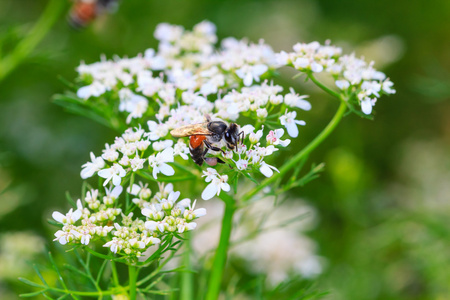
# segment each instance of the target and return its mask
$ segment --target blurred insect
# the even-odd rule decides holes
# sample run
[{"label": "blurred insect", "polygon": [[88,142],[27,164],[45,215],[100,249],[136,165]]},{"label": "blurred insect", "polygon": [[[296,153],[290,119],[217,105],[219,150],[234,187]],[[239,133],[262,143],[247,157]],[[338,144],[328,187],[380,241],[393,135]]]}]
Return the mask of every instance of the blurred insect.
[{"label": "blurred insect", "polygon": [[74,3],[69,13],[68,21],[73,27],[78,29],[86,26],[94,20],[100,15],[107,11],[111,12],[117,9],[117,0],[74,0]]},{"label": "blurred insect", "polygon": [[209,150],[225,152],[223,150],[213,145],[218,143],[224,140],[228,148],[232,150],[236,147],[238,143],[242,141],[244,137],[244,132],[239,130],[239,126],[235,123],[230,123],[229,125],[223,121],[211,121],[210,117],[206,116],[206,122],[202,123],[188,125],[173,129],[170,134],[175,137],[190,137],[190,150],[191,156],[195,163],[201,166],[205,161],[209,166],[214,166],[218,163],[224,163],[220,158],[214,157],[205,157]]}]

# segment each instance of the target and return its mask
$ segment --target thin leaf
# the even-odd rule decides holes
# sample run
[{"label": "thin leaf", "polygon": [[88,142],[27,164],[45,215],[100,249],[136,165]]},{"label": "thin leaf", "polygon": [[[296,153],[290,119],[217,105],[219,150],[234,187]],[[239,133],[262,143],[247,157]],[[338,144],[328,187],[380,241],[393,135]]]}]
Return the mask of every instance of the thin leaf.
[{"label": "thin leaf", "polygon": [[46,299],[55,300],[55,299],[44,293],[43,295]]},{"label": "thin leaf", "polygon": [[28,285],[39,288],[44,288],[45,290],[46,286],[44,285],[42,285],[35,282],[29,280],[25,278],[19,277],[18,280]]},{"label": "thin leaf", "polygon": [[240,173],[242,174],[256,184],[259,185],[259,182],[255,179],[248,173],[244,172]]},{"label": "thin leaf", "polygon": [[65,288],[63,289],[67,289],[67,287],[57,265],[54,260],[52,254],[51,256],[51,252],[49,250],[48,255],[49,259],[54,269],[58,275],[58,278],[61,283],[61,285]]},{"label": "thin leaf", "polygon": [[36,265],[33,265],[33,268],[44,285],[48,287],[49,286],[46,282],[39,270]]},{"label": "thin leaf", "polygon": [[72,207],[76,208],[77,206],[76,207],[76,203],[73,199],[68,191],[65,193],[66,199],[70,204]]},{"label": "thin leaf", "polygon": [[19,294],[19,297],[24,297],[22,298],[30,297],[34,297],[44,293],[48,290],[47,289],[43,289],[45,290],[41,290],[36,292],[29,293]]},{"label": "thin leaf", "polygon": [[97,284],[99,284],[101,279],[101,275],[102,276],[108,262],[108,260],[104,260],[101,266],[98,271],[96,280]]},{"label": "thin leaf", "polygon": [[87,278],[89,279],[89,275],[80,270],[73,266],[69,264],[64,264],[64,267],[69,270],[77,274]]}]

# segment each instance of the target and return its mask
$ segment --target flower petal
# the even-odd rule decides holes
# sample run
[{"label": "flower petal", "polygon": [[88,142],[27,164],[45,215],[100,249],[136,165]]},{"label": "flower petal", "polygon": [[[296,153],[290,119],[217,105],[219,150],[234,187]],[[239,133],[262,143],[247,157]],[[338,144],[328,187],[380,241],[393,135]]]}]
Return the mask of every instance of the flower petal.
[{"label": "flower petal", "polygon": [[207,200],[208,200],[214,197],[218,191],[218,186],[213,182],[206,187],[202,193],[202,199]]}]

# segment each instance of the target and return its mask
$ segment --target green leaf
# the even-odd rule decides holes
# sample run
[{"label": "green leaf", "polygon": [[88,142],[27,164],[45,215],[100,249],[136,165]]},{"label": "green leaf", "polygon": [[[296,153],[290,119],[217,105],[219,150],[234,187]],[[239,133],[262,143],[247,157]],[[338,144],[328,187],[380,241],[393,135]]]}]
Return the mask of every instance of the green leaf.
[{"label": "green leaf", "polygon": [[46,286],[39,284],[35,282],[29,280],[25,278],[19,277],[18,280],[28,285],[35,287],[42,288],[46,288]]},{"label": "green leaf", "polygon": [[104,271],[106,266],[108,262],[108,260],[104,260],[101,266],[98,271],[96,280],[97,284],[99,284]]},{"label": "green leaf", "polygon": [[242,172],[241,174],[242,174],[253,182],[258,185],[260,183],[255,179],[250,175],[250,174],[246,172]]},{"label": "green leaf", "polygon": [[34,297],[44,293],[48,290],[47,289],[43,289],[45,290],[41,290],[36,292],[29,293],[19,294],[19,297],[24,297],[22,298],[29,297]]},{"label": "green leaf", "polygon": [[66,95],[55,95],[53,98],[53,102],[58,105],[63,107],[68,111],[72,113],[86,117],[91,119],[107,127],[111,128],[116,129],[112,124],[109,117],[108,119],[105,113],[101,111],[93,106],[90,106],[78,99],[70,97]]},{"label": "green leaf", "polygon": [[33,268],[44,285],[48,287],[48,285],[40,272],[36,265],[33,265]]},{"label": "green leaf", "polygon": [[61,283],[62,286],[66,289],[67,289],[67,287],[61,274],[58,267],[53,258],[50,251],[49,250],[48,255],[49,259],[54,269],[58,275],[58,278]]},{"label": "green leaf", "polygon": [[90,279],[90,276],[82,271],[78,269],[72,265],[66,264],[62,265],[67,269],[77,274],[87,278]]},{"label": "green leaf", "polygon": [[66,198],[66,199],[74,209],[75,208],[78,206],[76,206],[76,202],[73,199],[68,191],[67,190],[65,194]]}]

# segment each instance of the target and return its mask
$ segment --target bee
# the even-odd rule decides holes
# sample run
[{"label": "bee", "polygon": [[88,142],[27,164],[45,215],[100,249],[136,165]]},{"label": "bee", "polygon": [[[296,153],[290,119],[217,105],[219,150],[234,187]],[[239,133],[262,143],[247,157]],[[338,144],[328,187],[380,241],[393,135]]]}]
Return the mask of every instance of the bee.
[{"label": "bee", "polygon": [[115,9],[117,5],[117,0],[74,0],[74,3],[69,13],[68,21],[74,28],[78,29],[86,26],[100,15],[106,10],[110,11]]},{"label": "bee", "polygon": [[192,159],[200,166],[205,162],[210,166],[214,166],[218,163],[224,163],[222,160],[216,157],[205,157],[209,150],[225,152],[221,149],[213,145],[225,141],[227,147],[232,150],[236,147],[238,143],[242,141],[244,137],[244,132],[239,130],[239,126],[235,123],[230,123],[229,125],[223,121],[212,121],[208,115],[206,118],[206,122],[202,123],[188,125],[173,129],[170,134],[175,137],[190,137],[190,142],[189,147]]}]

